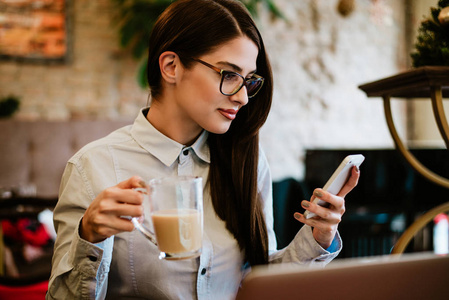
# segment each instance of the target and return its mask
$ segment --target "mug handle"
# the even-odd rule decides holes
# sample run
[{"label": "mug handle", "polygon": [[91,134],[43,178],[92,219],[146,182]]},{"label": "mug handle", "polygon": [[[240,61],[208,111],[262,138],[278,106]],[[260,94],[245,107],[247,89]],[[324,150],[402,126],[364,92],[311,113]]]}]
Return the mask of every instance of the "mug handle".
[{"label": "mug handle", "polygon": [[[157,246],[157,241],[153,232],[147,228],[142,224],[143,220],[143,218],[132,217],[131,220],[135,228],[139,231],[148,239]],[[149,197],[146,188],[134,188],[134,190],[138,191],[144,195],[144,201],[150,202],[149,201]],[[151,217],[149,220],[151,221]]]}]

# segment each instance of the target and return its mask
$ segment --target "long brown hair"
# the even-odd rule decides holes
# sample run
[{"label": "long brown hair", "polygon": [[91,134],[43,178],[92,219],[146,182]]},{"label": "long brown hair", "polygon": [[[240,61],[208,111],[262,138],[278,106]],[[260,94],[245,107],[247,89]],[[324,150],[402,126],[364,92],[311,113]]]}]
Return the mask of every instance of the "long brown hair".
[{"label": "long brown hair", "polygon": [[211,160],[208,182],[215,211],[220,218],[225,221],[227,229],[235,236],[240,248],[244,251],[246,260],[252,265],[268,263],[268,240],[267,229],[263,213],[263,204],[258,193],[257,180],[257,172],[259,153],[259,129],[265,123],[271,106],[272,96],[272,73],[261,35],[247,10],[242,3],[234,0],[178,0],[169,6],[160,16],[154,27],[149,41],[148,78],[152,99],[157,99],[161,92],[161,76],[158,60],[160,55],[166,51],[172,51],[178,54],[184,66],[188,68],[192,62],[191,58],[198,57],[212,51],[224,43],[243,35],[251,39],[259,49],[257,60],[257,73],[266,79],[262,90],[241,109],[225,134],[209,134],[208,142],[211,155]]}]

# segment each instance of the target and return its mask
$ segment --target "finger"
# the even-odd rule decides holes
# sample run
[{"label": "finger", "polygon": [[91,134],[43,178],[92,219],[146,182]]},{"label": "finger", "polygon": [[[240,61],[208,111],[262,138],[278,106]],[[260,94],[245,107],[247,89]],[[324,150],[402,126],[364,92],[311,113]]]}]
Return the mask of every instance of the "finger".
[{"label": "finger", "polygon": [[[313,198],[317,198],[339,209],[344,206],[344,200],[342,197],[334,195],[321,189],[315,189],[313,194]],[[313,206],[322,207],[312,202],[311,204],[315,205]]]},{"label": "finger", "polygon": [[116,187],[117,187],[121,189],[125,189],[140,188],[138,187],[145,188],[146,186],[146,184],[144,180],[139,176],[134,176],[130,178],[117,184]]},{"label": "finger", "polygon": [[294,218],[302,223],[311,227],[315,227],[319,224],[320,220],[318,217],[315,217],[308,219],[302,214],[298,212],[295,212],[294,214]]},{"label": "finger", "polygon": [[129,189],[121,189],[116,187],[112,187],[103,191],[103,197],[107,199],[110,199],[117,203],[124,203],[136,205],[141,205],[143,202],[143,195],[139,192],[135,190]]},{"label": "finger", "polygon": [[97,235],[104,237],[109,237],[113,235],[117,234],[121,232],[127,231],[129,232],[134,230],[134,226],[132,222],[130,220],[118,217],[116,218],[109,218],[109,220],[105,220],[104,224],[99,225],[94,228],[95,231]]},{"label": "finger", "polygon": [[305,200],[301,202],[302,207],[312,213],[316,214],[316,216],[320,218],[329,222],[339,221],[337,220],[339,219],[335,217],[336,215],[331,209],[323,207],[314,203],[309,202]]},{"label": "finger", "polygon": [[125,231],[127,231],[129,232],[134,230],[134,226],[131,220],[130,219],[122,218],[116,218],[118,219],[114,221],[110,227],[113,230],[117,231],[117,233]]},{"label": "finger", "polygon": [[132,205],[124,203],[118,203],[110,212],[112,215],[119,216],[137,217],[141,217],[143,214],[143,206],[139,205]]},{"label": "finger", "polygon": [[351,176],[337,195],[341,197],[345,197],[357,184],[360,176],[360,171],[358,167],[356,166],[354,166],[351,171]]},{"label": "finger", "polygon": [[103,224],[102,218],[107,218],[125,216],[135,217],[139,217],[143,215],[143,206],[141,205],[131,204],[114,201],[103,201],[93,213],[92,216],[100,219],[94,220],[94,222],[99,224]]}]

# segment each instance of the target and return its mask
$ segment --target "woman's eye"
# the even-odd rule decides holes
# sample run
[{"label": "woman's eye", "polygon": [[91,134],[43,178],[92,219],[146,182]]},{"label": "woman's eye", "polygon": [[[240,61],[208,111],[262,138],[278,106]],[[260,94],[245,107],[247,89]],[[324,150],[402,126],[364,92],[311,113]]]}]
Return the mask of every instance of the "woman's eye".
[{"label": "woman's eye", "polygon": [[225,74],[224,75],[224,80],[228,81],[232,82],[230,81],[235,81],[239,80],[239,76],[236,74],[231,73],[227,73]]}]

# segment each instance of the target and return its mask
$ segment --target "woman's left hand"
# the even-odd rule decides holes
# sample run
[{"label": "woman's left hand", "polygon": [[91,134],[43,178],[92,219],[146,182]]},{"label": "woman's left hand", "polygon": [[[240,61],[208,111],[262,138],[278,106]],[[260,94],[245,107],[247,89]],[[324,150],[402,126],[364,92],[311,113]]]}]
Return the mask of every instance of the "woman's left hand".
[{"label": "woman's left hand", "polygon": [[[334,195],[320,189],[315,189],[310,201],[303,200],[300,205],[305,209],[317,215],[309,219],[306,219],[303,214],[297,212],[293,215],[297,220],[313,228],[313,235],[316,241],[326,250],[331,244],[337,231],[338,226],[345,211],[345,202],[344,197],[357,185],[360,174],[360,172],[357,167],[353,167],[350,178],[345,185],[337,195]],[[316,197],[330,204],[327,208],[317,205],[312,202]]]}]

